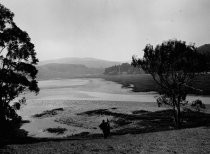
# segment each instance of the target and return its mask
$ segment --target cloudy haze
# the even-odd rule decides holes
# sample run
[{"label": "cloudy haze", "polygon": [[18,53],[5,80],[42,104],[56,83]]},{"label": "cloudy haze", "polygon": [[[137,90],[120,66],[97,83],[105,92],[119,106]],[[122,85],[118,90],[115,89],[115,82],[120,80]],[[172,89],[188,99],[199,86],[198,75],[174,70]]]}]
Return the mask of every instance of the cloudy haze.
[{"label": "cloudy haze", "polygon": [[156,44],[171,38],[175,38],[196,43],[197,46],[209,43],[210,31],[210,0],[32,0],[2,0],[1,3],[15,13],[15,21],[20,28],[28,32],[36,48],[36,51],[40,60],[52,59],[64,57],[91,57],[110,60],[121,61],[126,61],[130,60],[133,54],[143,55],[142,50],[147,43]]}]

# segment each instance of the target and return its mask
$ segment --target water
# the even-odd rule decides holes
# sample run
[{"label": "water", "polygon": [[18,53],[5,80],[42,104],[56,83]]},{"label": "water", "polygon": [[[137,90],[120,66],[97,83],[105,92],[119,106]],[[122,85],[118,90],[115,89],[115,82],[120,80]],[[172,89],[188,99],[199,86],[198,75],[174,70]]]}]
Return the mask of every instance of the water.
[{"label": "water", "polygon": [[[114,82],[107,81],[102,79],[94,78],[90,78],[86,79],[77,79],[55,80],[41,81],[39,82],[40,92],[36,97],[34,94],[26,94],[27,101],[27,105],[20,110],[20,114],[24,119],[32,121],[31,122],[23,125],[22,128],[29,132],[29,136],[42,137],[62,137],[70,135],[77,134],[82,132],[99,133],[100,131],[98,128],[99,123],[106,117],[102,116],[94,116],[90,117],[86,116],[78,116],[77,114],[85,111],[97,109],[107,109],[116,108],[113,112],[130,113],[135,110],[143,110],[154,111],[164,109],[162,108],[158,108],[155,102],[158,94],[154,92],[147,93],[133,92],[131,88],[122,88],[122,85]],[[64,108],[64,111],[58,112],[58,114],[50,117],[42,118],[37,119],[32,117],[34,114],[41,113],[46,110],[56,109],[54,108]],[[45,130],[48,128],[55,128],[58,127],[67,128],[67,131],[63,134],[58,135],[50,133]],[[210,97],[198,96],[206,104],[210,103]],[[190,100],[197,99],[197,96],[189,96],[188,99]]]}]

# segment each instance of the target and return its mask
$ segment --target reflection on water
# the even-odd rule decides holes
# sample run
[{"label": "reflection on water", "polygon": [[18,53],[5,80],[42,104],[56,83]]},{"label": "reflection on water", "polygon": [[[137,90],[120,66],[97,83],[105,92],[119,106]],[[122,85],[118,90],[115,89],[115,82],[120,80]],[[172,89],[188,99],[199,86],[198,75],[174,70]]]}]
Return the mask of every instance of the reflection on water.
[{"label": "reflection on water", "polygon": [[[131,88],[122,88],[122,85],[117,83],[112,82],[101,79],[70,79],[66,80],[58,80],[40,81],[39,83],[40,91],[39,95],[27,94],[27,105],[22,108],[20,112],[24,119],[29,119],[31,122],[22,126],[22,128],[28,131],[30,136],[43,137],[61,137],[80,133],[82,132],[99,133],[98,125],[105,116],[95,117],[79,116],[75,114],[89,110],[100,109],[107,109],[116,108],[115,112],[131,113],[131,111],[138,110],[146,110],[153,111],[163,109],[157,107],[156,103],[154,103],[158,95],[154,92],[146,93],[136,93],[131,91]],[[64,111],[58,114],[51,117],[41,119],[33,118],[32,119],[32,115],[48,110],[54,109],[56,108],[64,108]],[[60,135],[56,135],[51,133],[46,132],[45,129],[50,128],[55,128],[58,127],[66,128],[67,130],[64,134]],[[201,97],[200,95],[199,99],[203,100],[205,103],[209,103],[210,97]],[[197,99],[197,96],[190,96],[189,99]]]}]

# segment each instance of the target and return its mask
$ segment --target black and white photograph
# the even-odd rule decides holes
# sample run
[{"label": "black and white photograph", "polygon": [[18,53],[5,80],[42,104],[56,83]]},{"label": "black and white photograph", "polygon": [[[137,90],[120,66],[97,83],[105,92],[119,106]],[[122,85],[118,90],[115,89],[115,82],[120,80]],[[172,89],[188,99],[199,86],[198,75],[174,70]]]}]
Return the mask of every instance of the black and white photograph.
[{"label": "black and white photograph", "polygon": [[0,154],[157,154],[210,154],[210,0],[0,0]]}]

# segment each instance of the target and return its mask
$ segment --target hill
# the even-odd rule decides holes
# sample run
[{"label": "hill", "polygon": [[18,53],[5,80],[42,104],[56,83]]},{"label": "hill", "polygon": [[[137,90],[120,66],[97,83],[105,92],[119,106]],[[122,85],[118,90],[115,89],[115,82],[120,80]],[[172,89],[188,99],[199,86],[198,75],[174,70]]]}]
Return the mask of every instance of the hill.
[{"label": "hill", "polygon": [[67,58],[63,58],[51,60],[41,61],[39,62],[39,66],[40,66],[53,63],[58,64],[76,64],[83,65],[90,68],[105,68],[110,67],[114,65],[118,65],[122,63],[121,62],[117,62],[104,60],[93,58],[79,58],[73,57],[69,57]]},{"label": "hill", "polygon": [[205,56],[207,63],[209,72],[210,70],[210,44],[205,44],[199,47],[198,48],[198,52],[205,55]]},{"label": "hill", "polygon": [[43,65],[37,67],[38,71],[38,78],[39,80],[56,79],[62,79],[76,77],[82,77],[90,75],[96,75],[101,74],[105,71],[104,70],[103,68],[89,68],[83,65],[69,64],[61,64],[52,63]]},{"label": "hill", "polygon": [[198,52],[199,52],[206,55],[210,56],[210,44],[205,44],[199,47],[198,48]]}]

